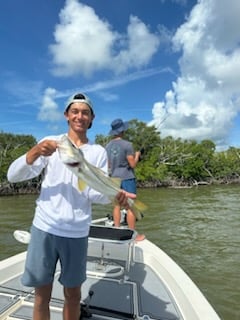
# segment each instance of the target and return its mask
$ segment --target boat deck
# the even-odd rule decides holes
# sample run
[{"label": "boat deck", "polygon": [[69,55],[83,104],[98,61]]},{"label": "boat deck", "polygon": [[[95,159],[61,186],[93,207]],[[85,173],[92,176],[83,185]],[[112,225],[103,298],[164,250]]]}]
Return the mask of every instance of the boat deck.
[{"label": "boat deck", "polygon": [[[105,319],[109,317],[113,319],[135,319],[135,314],[146,319],[181,319],[179,316],[170,296],[159,279],[149,267],[136,263],[130,271],[128,280],[117,278],[100,277],[88,276],[82,288],[82,296],[84,304],[84,309],[89,311],[92,315],[91,319]],[[22,286],[20,281],[21,275],[17,275],[9,281],[1,284],[0,305],[0,314],[3,314],[5,310],[8,310],[8,319],[32,319],[34,293],[34,289]],[[58,320],[62,319],[62,314],[63,298],[62,287],[57,280],[59,271],[56,272],[51,303],[51,319]],[[137,301],[136,305],[133,301]]]},{"label": "boat deck", "polygon": [[[136,235],[132,230],[115,229],[111,228],[92,226],[90,233],[88,252],[87,273],[87,278],[82,287],[82,319],[88,319],[90,316],[92,320],[111,319],[178,320],[182,319],[174,300],[161,280],[151,267],[143,262],[143,252],[140,246],[135,243],[134,239]],[[34,295],[34,288],[30,288],[26,287],[21,284],[21,277],[24,266],[25,252],[21,258],[15,262],[16,268],[5,268],[9,274],[4,277],[0,277],[0,320],[14,320],[32,319]],[[59,264],[56,270],[50,307],[51,311],[51,320],[58,320],[62,319],[63,296],[63,289],[61,285],[58,281],[60,270]],[[10,261],[9,265],[14,265]]]}]

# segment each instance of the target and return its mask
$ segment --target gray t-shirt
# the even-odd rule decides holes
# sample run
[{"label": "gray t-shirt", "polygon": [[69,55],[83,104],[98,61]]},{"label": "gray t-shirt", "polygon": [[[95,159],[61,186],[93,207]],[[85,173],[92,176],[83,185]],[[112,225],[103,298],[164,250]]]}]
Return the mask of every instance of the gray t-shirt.
[{"label": "gray t-shirt", "polygon": [[131,179],[135,178],[134,170],[130,167],[128,163],[127,156],[135,154],[133,148],[132,143],[123,139],[113,139],[107,144],[106,149],[108,157],[109,165],[109,174],[113,177],[118,177],[122,179],[122,180]]}]

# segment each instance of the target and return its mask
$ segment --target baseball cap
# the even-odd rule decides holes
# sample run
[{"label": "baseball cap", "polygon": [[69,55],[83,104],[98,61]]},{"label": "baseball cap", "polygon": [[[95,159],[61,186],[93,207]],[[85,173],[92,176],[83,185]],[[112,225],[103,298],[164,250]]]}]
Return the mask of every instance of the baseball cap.
[{"label": "baseball cap", "polygon": [[80,93],[76,93],[72,95],[68,100],[66,104],[65,109],[64,111],[66,112],[72,103],[79,102],[86,103],[89,107],[91,111],[92,115],[94,115],[93,107],[92,103],[90,99],[86,94]]}]

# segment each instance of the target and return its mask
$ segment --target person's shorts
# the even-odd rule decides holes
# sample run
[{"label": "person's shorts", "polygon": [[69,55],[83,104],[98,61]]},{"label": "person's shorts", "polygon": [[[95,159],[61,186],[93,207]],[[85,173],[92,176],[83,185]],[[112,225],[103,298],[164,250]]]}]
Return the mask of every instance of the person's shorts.
[{"label": "person's shorts", "polygon": [[[31,287],[38,287],[52,283],[56,275],[59,281],[64,287],[71,288],[80,286],[86,280],[86,265],[87,257],[88,237],[82,238],[69,238],[56,236],[45,232],[33,226],[31,228],[31,240],[28,247],[25,269],[22,279],[22,284]],[[59,268],[57,268],[57,273],[55,274],[57,263],[60,260]]]},{"label": "person's shorts", "polygon": [[136,194],[137,191],[136,186],[136,179],[134,178],[132,179],[130,179],[122,180],[121,185],[121,189],[122,189],[130,193],[132,193]]}]

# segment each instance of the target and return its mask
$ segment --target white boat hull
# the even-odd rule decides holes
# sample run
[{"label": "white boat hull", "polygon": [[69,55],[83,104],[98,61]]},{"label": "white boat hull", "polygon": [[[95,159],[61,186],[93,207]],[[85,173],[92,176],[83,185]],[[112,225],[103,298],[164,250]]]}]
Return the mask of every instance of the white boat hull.
[{"label": "white boat hull", "polygon": [[[119,234],[119,229],[109,227],[93,226],[89,241],[87,273],[87,279],[82,288],[82,298],[85,305],[84,309],[90,312],[93,320],[98,319],[113,319],[170,320],[220,320],[217,314],[198,288],[182,269],[162,250],[146,239],[139,242],[134,242],[135,233],[130,230],[132,238],[128,239],[118,235],[112,237],[116,229]],[[32,315],[34,295],[34,289],[22,286],[20,280],[24,268],[26,251],[0,262],[0,320],[21,319],[32,319]],[[61,285],[57,282],[60,266],[58,266],[56,273],[51,302],[51,319],[57,320],[62,318],[63,295]]]}]

